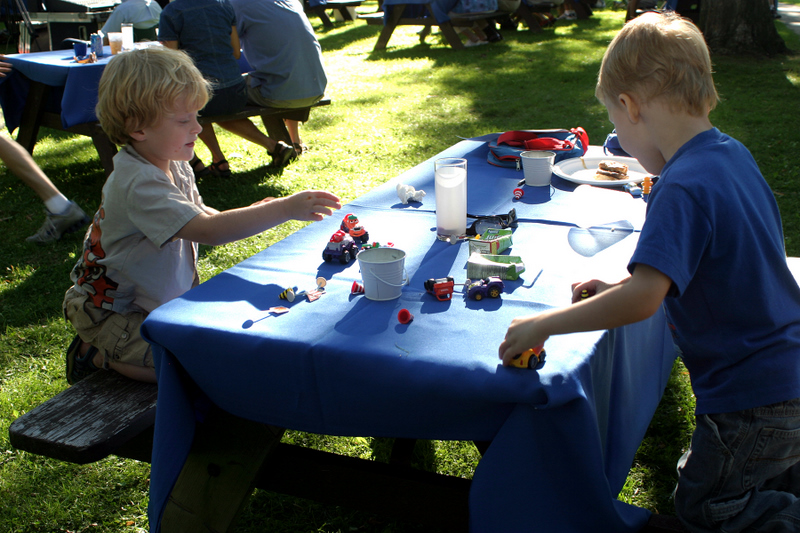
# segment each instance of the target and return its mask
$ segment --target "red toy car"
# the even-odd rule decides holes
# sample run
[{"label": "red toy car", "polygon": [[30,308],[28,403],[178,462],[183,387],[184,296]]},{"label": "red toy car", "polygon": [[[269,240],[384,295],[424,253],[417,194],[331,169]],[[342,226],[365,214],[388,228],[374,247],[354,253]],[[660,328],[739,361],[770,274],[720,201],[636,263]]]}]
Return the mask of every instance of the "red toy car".
[{"label": "red toy car", "polygon": [[451,299],[454,291],[454,278],[448,276],[447,278],[430,279],[424,282],[424,286],[427,292],[435,296],[440,301],[447,301]]},{"label": "red toy car", "polygon": [[352,237],[343,231],[339,230],[332,235],[322,255],[324,261],[329,262],[334,258],[338,258],[342,264],[347,264],[356,257],[358,249]]}]

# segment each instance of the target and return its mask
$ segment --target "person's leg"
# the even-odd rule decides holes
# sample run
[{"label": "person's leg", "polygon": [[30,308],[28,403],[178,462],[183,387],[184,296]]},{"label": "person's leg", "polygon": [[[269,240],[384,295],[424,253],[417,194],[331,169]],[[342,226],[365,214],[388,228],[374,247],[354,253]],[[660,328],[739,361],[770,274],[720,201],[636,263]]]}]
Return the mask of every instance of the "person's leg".
[{"label": "person's leg", "polygon": [[[219,144],[213,125],[213,124],[203,124],[203,130],[198,136],[207,147],[212,155],[212,161],[214,168],[220,171],[229,171],[229,166]],[[192,164],[194,170],[195,167],[195,163],[193,159]]]},{"label": "person's leg", "polygon": [[30,242],[45,243],[58,240],[66,233],[75,231],[89,223],[90,219],[78,205],[65,197],[44,173],[31,156],[21,145],[4,135],[0,135],[0,157],[5,163],[11,172],[18,177],[37,194],[44,204],[47,212],[45,221],[37,233],[25,239]]},{"label": "person's leg", "polygon": [[101,369],[113,370],[138,381],[155,382],[156,377],[150,344],[141,337],[140,328],[147,315],[143,312],[134,312],[122,314],[105,309],[97,308],[91,301],[88,295],[79,294],[73,286],[66,292],[63,307],[64,316],[75,328],[77,335],[68,349],[66,355],[67,381],[72,384]]},{"label": "person's leg", "polygon": [[12,173],[18,177],[40,197],[43,202],[47,202],[49,198],[60,196],[68,203],[66,199],[35,162],[31,155],[19,144],[13,140],[3,135],[0,135],[0,157]]},{"label": "person's leg", "polygon": [[220,127],[248,141],[261,146],[269,152],[273,152],[278,142],[264,134],[248,117],[240,119],[217,123]]},{"label": "person's leg", "polygon": [[740,412],[697,416],[697,425],[690,448],[679,463],[679,479],[675,494],[675,505],[678,516],[693,531],[792,531],[800,529],[800,465],[800,399]]}]

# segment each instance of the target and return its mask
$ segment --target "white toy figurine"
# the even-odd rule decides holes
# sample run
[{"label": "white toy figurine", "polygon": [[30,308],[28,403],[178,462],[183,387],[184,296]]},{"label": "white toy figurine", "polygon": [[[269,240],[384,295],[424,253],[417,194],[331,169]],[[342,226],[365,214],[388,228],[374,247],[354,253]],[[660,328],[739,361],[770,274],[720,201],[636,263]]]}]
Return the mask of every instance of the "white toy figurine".
[{"label": "white toy figurine", "polygon": [[396,188],[397,194],[399,198],[403,204],[408,204],[409,201],[421,202],[426,193],[422,190],[416,191],[414,187],[409,185],[403,184],[398,184]]}]

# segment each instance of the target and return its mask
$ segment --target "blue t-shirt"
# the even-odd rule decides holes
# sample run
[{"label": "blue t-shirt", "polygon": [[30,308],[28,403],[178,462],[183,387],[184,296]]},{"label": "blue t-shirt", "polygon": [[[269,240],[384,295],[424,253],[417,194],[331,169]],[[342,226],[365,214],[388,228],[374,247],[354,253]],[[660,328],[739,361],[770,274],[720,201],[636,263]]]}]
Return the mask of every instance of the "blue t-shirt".
[{"label": "blue t-shirt", "polygon": [[302,3],[297,0],[231,0],[237,19],[237,27],[245,57],[253,69],[248,76],[252,87],[259,87],[262,97],[273,100],[296,100],[320,96],[325,93],[327,78],[324,70],[320,45],[304,12]]},{"label": "blue t-shirt", "polygon": [[231,28],[236,25],[236,18],[233,8],[228,0],[174,0],[163,9],[159,26],[159,41],[178,41],[180,49],[185,50],[191,57],[205,78],[211,82],[214,89],[227,88],[242,82],[241,70],[231,48]]},{"label": "blue t-shirt", "polygon": [[646,221],[628,270],[633,271],[637,263],[650,265],[668,276],[673,283],[665,303],[667,318],[692,380],[698,414],[738,411],[800,397],[800,290],[786,263],[781,217],[772,193],[748,150],[739,142],[714,128],[698,135],[681,147],[665,166],[649,198]]}]

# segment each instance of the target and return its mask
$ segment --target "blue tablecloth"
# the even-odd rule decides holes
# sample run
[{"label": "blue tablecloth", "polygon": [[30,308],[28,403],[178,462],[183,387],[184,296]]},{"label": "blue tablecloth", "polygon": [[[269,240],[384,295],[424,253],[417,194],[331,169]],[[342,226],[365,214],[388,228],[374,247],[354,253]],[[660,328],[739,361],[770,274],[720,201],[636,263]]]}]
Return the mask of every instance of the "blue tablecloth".
[{"label": "blue tablecloth", "polygon": [[[513,317],[571,303],[570,283],[593,276],[621,277],[639,236],[637,231],[591,256],[575,253],[567,237],[578,223],[594,217],[605,222],[633,218],[639,228],[645,205],[626,194],[593,188],[574,190],[573,184],[556,179],[546,201],[533,191],[521,201],[511,200],[520,172],[488,166],[486,142],[464,141],[436,156],[467,156],[470,210],[490,214],[515,206],[522,220],[510,252],[523,258],[527,268],[518,281],[508,281],[501,299],[467,300],[458,292],[451,302],[439,302],[422,288],[425,279],[452,275],[457,282],[466,279],[467,243],[452,245],[436,240],[432,158],[353,202],[329,219],[314,223],[154,311],[144,323],[143,332],[153,345],[160,386],[151,476],[150,529],[158,532],[165,502],[188,454],[195,428],[195,397],[204,396],[232,414],[277,426],[325,434],[493,441],[474,474],[470,499],[471,531],[636,531],[646,523],[650,512],[615,500],[669,376],[674,356],[663,315],[616,330],[557,336],[546,342],[547,363],[537,371],[501,367],[496,351]],[[373,241],[390,242],[407,253],[405,265],[410,282],[396,301],[376,302],[350,292],[353,281],[361,279],[358,264],[325,263],[320,254],[347,212],[356,213]],[[280,300],[278,294],[286,288],[313,289],[318,275],[327,278],[326,294],[314,302]],[[428,192],[421,204],[402,205],[392,193],[400,182]],[[276,305],[289,305],[290,313],[258,320]],[[410,324],[399,324],[396,313],[404,307],[416,317]]]},{"label": "blue tablecloth", "polygon": [[6,78],[0,78],[0,99],[7,128],[11,131],[19,127],[27,97],[31,80],[42,83],[51,87],[50,96],[45,110],[60,113],[64,128],[97,120],[94,111],[97,101],[97,88],[103,71],[110,58],[110,48],[105,46],[106,56],[99,58],[97,63],[81,64],[74,60],[72,50],[63,50],[23,54],[6,55],[6,60],[13,65],[14,69]]},{"label": "blue tablecloth", "polygon": [[[105,46],[105,55],[95,63],[80,64],[74,60],[72,50],[62,50],[24,54],[6,55],[6,61],[12,64],[15,69],[4,78],[0,78],[0,102],[8,130],[12,132],[19,127],[29,92],[30,80],[42,83],[51,87],[48,100],[45,104],[45,111],[60,113],[63,127],[67,128],[81,124],[98,121],[94,110],[97,103],[97,94],[99,82],[106,65],[111,58],[110,47]],[[251,68],[242,55],[239,62],[242,72],[248,72]]]}]

